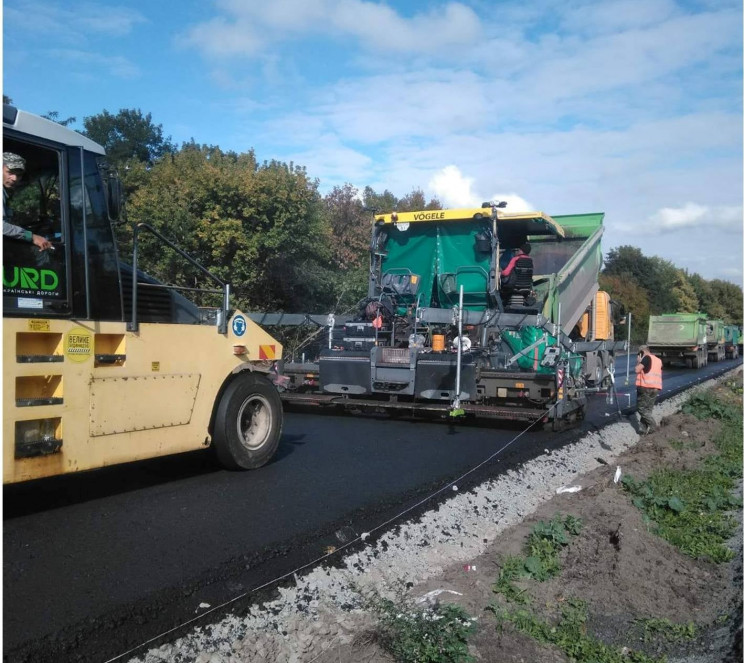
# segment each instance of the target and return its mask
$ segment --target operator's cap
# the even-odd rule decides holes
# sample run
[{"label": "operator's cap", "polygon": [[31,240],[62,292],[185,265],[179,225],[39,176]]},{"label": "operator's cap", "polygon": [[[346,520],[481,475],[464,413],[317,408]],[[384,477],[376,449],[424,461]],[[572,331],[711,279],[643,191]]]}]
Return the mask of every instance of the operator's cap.
[{"label": "operator's cap", "polygon": [[25,159],[18,155],[14,153],[10,152],[3,152],[3,165],[7,167],[10,171],[16,170],[25,171]]}]

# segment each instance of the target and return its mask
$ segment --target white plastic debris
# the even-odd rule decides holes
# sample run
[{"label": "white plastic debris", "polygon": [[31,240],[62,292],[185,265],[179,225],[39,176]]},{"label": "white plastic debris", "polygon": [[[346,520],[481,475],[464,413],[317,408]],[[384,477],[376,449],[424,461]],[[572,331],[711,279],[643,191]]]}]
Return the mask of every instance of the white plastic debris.
[{"label": "white plastic debris", "polygon": [[417,603],[423,603],[428,602],[432,599],[444,593],[450,593],[456,595],[462,596],[461,593],[453,590],[445,589],[437,589],[429,592],[417,599]]},{"label": "white plastic debris", "polygon": [[210,604],[203,602],[199,604],[199,608],[202,609],[206,609],[211,607],[211,604]]},{"label": "white plastic debris", "polygon": [[575,485],[573,486],[561,486],[556,490],[556,494],[567,493],[574,493],[578,492],[583,488],[579,485]]},{"label": "white plastic debris", "polygon": [[456,492],[458,491],[458,489],[457,485],[453,485],[452,488],[453,491]]},{"label": "white plastic debris", "polygon": [[622,472],[620,466],[617,466],[617,468],[614,477],[614,483],[618,483],[619,482],[622,475]]},{"label": "white plastic debris", "polygon": [[360,537],[362,541],[364,541],[370,536],[369,532],[363,532]]}]

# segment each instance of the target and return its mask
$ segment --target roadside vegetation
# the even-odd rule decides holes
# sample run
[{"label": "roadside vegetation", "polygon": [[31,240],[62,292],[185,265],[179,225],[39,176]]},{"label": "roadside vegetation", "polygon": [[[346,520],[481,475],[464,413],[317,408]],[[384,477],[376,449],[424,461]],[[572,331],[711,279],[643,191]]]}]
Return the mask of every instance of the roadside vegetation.
[{"label": "roadside vegetation", "polygon": [[526,586],[519,589],[513,584],[517,580],[531,580],[542,582],[559,574],[561,569],[559,557],[561,549],[569,545],[571,536],[579,536],[582,525],[580,520],[570,515],[564,516],[558,515],[549,522],[538,522],[528,536],[524,557],[510,557],[505,560],[498,579],[492,590],[503,597],[507,603],[494,602],[488,608],[496,616],[498,628],[502,630],[507,623],[539,643],[555,647],[577,663],[655,663],[657,659],[638,652],[605,644],[587,633],[588,608],[586,602],[578,598],[568,598],[560,607],[557,618],[547,619],[529,607],[530,601]]},{"label": "roadside vegetation", "polygon": [[[486,609],[495,616],[497,630],[512,629],[542,645],[554,648],[576,663],[664,663],[667,659],[662,652],[671,646],[689,646],[703,636],[708,626],[719,626],[731,618],[728,613],[719,615],[715,624],[697,624],[691,621],[677,623],[657,615],[641,615],[625,626],[624,642],[637,644],[634,648],[605,642],[591,633],[589,603],[580,596],[567,596],[554,606],[534,605],[530,592],[531,583],[543,582],[560,575],[562,555],[582,533],[583,522],[575,516],[558,514],[548,521],[540,521],[532,527],[524,543],[523,554],[504,558],[492,588],[497,597]],[[734,553],[727,545],[737,529],[736,513],[742,509],[741,499],[733,495],[742,475],[742,382],[737,378],[718,388],[692,395],[681,410],[701,420],[718,422],[697,466],[684,470],[662,467],[642,480],[625,475],[621,485],[629,500],[641,511],[648,530],[676,547],[685,555],[714,564],[730,561]],[[403,663],[462,663],[473,660],[468,651],[468,643],[476,631],[476,621],[456,604],[412,605],[402,599],[396,602],[378,598],[370,604],[378,618],[377,641],[395,661]],[[683,448],[683,441],[669,440],[670,448]]]},{"label": "roadside vegetation", "polygon": [[740,398],[741,389],[733,382],[729,382],[724,396],[715,396],[708,390],[691,397],[681,410],[702,420],[711,419],[719,420],[722,425],[712,440],[717,452],[705,458],[700,468],[684,471],[662,468],[641,482],[630,476],[623,477],[623,486],[633,498],[633,504],[643,512],[654,532],[686,554],[695,558],[706,558],[717,563],[729,561],[734,554],[726,544],[736,530],[737,522],[733,512],[742,508],[742,500],[733,494],[736,483],[742,476],[742,410]]},{"label": "roadside vegetation", "polygon": [[465,663],[472,660],[468,652],[468,638],[476,630],[475,621],[459,606],[452,604],[444,605],[437,603],[423,607],[404,600],[396,602],[375,596],[368,605],[377,616],[379,625],[377,636],[380,646],[386,651],[399,663]]},{"label": "roadside vegetation", "polygon": [[528,537],[524,557],[513,556],[505,559],[494,587],[495,592],[503,595],[507,600],[517,603],[526,603],[528,600],[524,589],[514,585],[515,581],[523,579],[546,580],[560,573],[559,551],[568,544],[571,536],[580,534],[582,524],[580,520],[570,515],[563,517],[559,514],[548,523],[540,522],[535,525]]}]

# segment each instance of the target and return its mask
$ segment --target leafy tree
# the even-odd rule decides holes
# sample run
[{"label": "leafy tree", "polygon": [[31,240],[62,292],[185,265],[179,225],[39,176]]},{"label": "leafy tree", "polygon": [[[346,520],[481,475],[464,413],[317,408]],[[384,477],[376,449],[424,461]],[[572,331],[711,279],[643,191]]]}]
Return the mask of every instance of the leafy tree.
[{"label": "leafy tree", "polygon": [[14,102],[13,101],[8,95],[3,94],[3,104],[13,105]]},{"label": "leafy tree", "polygon": [[175,151],[169,137],[164,139],[162,125],[153,124],[151,114],[143,115],[140,109],[122,109],[114,116],[106,110],[99,114],[85,117],[83,121],[85,135],[104,147],[110,160],[119,164],[133,160],[151,164],[165,153]]},{"label": "leafy tree", "polygon": [[699,304],[699,311],[710,314],[710,307],[715,301],[715,296],[709,282],[696,273],[687,276],[688,281],[693,289],[698,300]]},{"label": "leafy tree", "polygon": [[730,324],[742,325],[742,291],[741,287],[725,281],[720,280],[708,281],[695,273],[688,276],[688,281],[695,291],[699,304],[699,310],[707,314],[711,319],[721,319]]},{"label": "leafy tree", "polygon": [[644,256],[641,250],[633,246],[625,245],[609,251],[604,263],[603,273],[607,275],[613,275],[630,274],[639,285],[644,288],[648,287],[652,280],[654,270],[653,266],[648,258]]},{"label": "leafy tree", "polygon": [[342,272],[367,264],[369,260],[368,248],[370,243],[372,215],[365,208],[359,196],[358,189],[348,183],[341,187],[336,187],[324,197],[323,202],[324,213],[330,224],[334,237],[334,245],[332,249],[332,261]]},{"label": "leafy tree", "polygon": [[677,301],[675,312],[684,312],[691,313],[698,312],[700,308],[697,296],[693,287],[689,282],[683,270],[677,269],[676,276],[672,290],[672,295]]},{"label": "leafy tree", "polygon": [[364,206],[357,189],[348,183],[341,187],[336,187],[323,198],[323,213],[329,225],[334,239],[331,249],[331,262],[333,270],[337,273],[334,289],[336,304],[333,312],[344,312],[352,310],[355,304],[365,296],[367,292],[369,257],[372,215]]},{"label": "leafy tree", "polygon": [[717,305],[721,308],[720,314],[711,317],[723,319],[725,323],[741,325],[743,317],[743,306],[742,301],[743,295],[741,287],[726,281],[715,279],[709,282]]},{"label": "leafy tree", "polygon": [[667,260],[654,256],[647,259],[651,267],[651,274],[649,282],[645,286],[648,293],[651,307],[651,314],[655,315],[660,314],[677,312],[681,311],[681,304],[674,289],[678,280],[679,269]]},{"label": "leafy tree", "polygon": [[395,210],[397,205],[398,199],[390,191],[386,190],[381,194],[376,193],[371,187],[367,186],[364,190],[363,197],[364,206],[369,209],[372,213],[378,214],[385,213],[389,213]]},{"label": "leafy tree", "polygon": [[410,211],[425,210],[442,209],[441,204],[438,199],[434,198],[427,203],[423,191],[416,189],[409,194],[398,200],[397,211]]},{"label": "leafy tree", "polygon": [[435,198],[427,203],[425,197],[421,190],[415,189],[409,194],[400,199],[386,189],[382,194],[376,193],[371,187],[367,186],[364,191],[363,198],[364,206],[377,214],[384,213],[389,213],[393,211],[411,211],[427,209],[441,209],[441,203]]},{"label": "leafy tree", "polygon": [[[258,166],[253,152],[239,154],[192,143],[153,164],[147,175],[146,182],[133,193],[128,204],[130,222],[144,221],[152,225],[221,279],[232,284],[237,305],[246,310],[328,310],[333,296],[333,274],[329,267],[331,239],[329,226],[324,220],[316,182],[310,179],[303,168],[274,161]],[[208,282],[201,273],[185,265],[183,259],[142,234],[142,266],[165,281],[186,286],[206,286]],[[131,231],[129,227],[121,238],[123,245],[130,241]]]},{"label": "leafy tree", "polygon": [[684,271],[679,269],[672,262],[655,256],[646,258],[640,249],[630,246],[623,246],[610,250],[604,265],[603,274],[610,276],[622,276],[632,278],[637,285],[646,291],[651,315],[678,312],[696,312],[700,306],[696,285],[689,281]]}]

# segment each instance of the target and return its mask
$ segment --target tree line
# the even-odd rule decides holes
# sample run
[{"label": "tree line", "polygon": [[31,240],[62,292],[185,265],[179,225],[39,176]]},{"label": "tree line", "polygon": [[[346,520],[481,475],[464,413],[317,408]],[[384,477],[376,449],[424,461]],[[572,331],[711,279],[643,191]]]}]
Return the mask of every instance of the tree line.
[{"label": "tree line", "polygon": [[[387,190],[380,193],[367,186],[362,192],[350,184],[335,187],[325,195],[321,195],[317,178],[310,177],[305,167],[273,160],[260,162],[252,149],[244,154],[190,141],[177,148],[150,116],[135,110],[121,110],[116,116],[106,112],[83,119],[84,134],[105,147],[109,160],[118,168],[126,193],[128,223],[117,230],[123,256],[131,252],[133,225],[147,222],[182,248],[217,277],[231,284],[236,306],[247,311],[350,312],[367,291],[368,250],[373,212],[442,208],[438,200],[426,198],[420,189],[400,198]],[[189,286],[206,286],[203,275],[143,234],[139,255],[146,271],[166,282]]]},{"label": "tree line", "polygon": [[[720,279],[707,280],[698,274],[677,267],[669,261],[655,256],[647,257],[636,247],[625,245],[609,251],[599,278],[600,288],[610,293],[613,300],[621,303],[626,310],[632,312],[631,338],[632,342],[646,342],[649,316],[667,313],[683,312],[690,313],[701,312],[707,314],[710,319],[721,319],[727,324],[743,325],[742,287]],[[620,327],[617,331],[620,339],[626,338],[628,329]]]},{"label": "tree line", "polygon": [[[123,109],[114,115],[106,111],[83,118],[81,133],[105,147],[109,160],[118,170],[125,189],[128,221],[116,229],[123,256],[131,255],[133,227],[145,221],[182,248],[217,277],[231,284],[236,306],[247,311],[324,312],[350,312],[366,293],[372,214],[423,209],[441,209],[441,202],[416,189],[401,198],[386,190],[380,193],[367,186],[361,191],[347,183],[321,196],[318,179],[311,177],[303,166],[273,160],[260,162],[252,149],[243,154],[190,140],[177,147],[152,117],[138,109]],[[702,312],[731,324],[742,324],[742,288],[722,279],[707,280],[698,274],[692,274],[659,257],[647,257],[635,246],[623,246],[609,251],[600,276],[600,286],[633,314],[632,341],[645,341],[649,315],[674,312]],[[189,287],[208,286],[202,273],[185,265],[183,259],[142,234],[139,263],[150,274],[164,281]],[[52,110],[45,116],[64,125],[75,123],[76,117],[62,119]],[[628,330],[618,329],[621,339]]]}]

